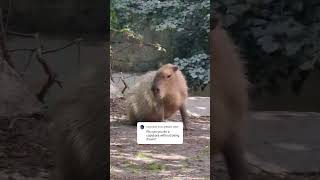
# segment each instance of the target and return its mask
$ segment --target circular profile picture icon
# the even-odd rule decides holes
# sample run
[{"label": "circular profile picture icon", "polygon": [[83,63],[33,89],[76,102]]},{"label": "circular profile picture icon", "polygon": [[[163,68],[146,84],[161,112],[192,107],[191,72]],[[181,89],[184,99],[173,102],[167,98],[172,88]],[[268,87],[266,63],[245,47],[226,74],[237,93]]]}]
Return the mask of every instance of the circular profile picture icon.
[{"label": "circular profile picture icon", "polygon": [[140,128],[143,129],[144,129],[144,125],[140,125]]}]

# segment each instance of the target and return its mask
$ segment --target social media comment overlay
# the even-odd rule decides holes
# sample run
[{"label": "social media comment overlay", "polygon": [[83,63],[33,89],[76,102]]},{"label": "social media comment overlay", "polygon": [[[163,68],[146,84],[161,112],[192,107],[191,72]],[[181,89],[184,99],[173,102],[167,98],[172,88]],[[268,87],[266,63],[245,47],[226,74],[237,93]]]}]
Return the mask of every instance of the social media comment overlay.
[{"label": "social media comment overlay", "polygon": [[140,144],[183,144],[183,123],[181,122],[138,122],[137,125],[137,143]]}]

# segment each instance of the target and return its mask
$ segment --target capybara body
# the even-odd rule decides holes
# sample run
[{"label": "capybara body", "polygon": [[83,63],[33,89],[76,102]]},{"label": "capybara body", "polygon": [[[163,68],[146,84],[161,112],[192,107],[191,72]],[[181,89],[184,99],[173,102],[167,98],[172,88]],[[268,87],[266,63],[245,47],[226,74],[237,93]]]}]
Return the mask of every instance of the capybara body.
[{"label": "capybara body", "polygon": [[248,83],[245,77],[243,65],[240,61],[238,50],[225,30],[221,26],[219,22],[218,24],[210,33],[210,38],[211,50],[213,61],[212,65],[213,77],[213,88],[212,92],[213,96],[213,120],[211,133],[213,138],[212,141],[213,142],[212,155],[213,156],[218,152],[222,152],[224,156],[228,169],[231,180],[244,180],[248,178],[246,163],[244,156],[244,136],[246,125],[248,106],[248,94],[247,89]]},{"label": "capybara body", "polygon": [[106,179],[107,165],[107,142],[108,138],[107,131],[107,116],[106,99],[107,89],[105,85],[106,79],[106,61],[102,59],[93,60],[90,64],[83,67],[76,76],[76,80],[67,85],[64,92],[54,106],[49,108],[48,117],[53,121],[49,130],[53,141],[52,150],[54,155],[55,165],[54,171],[51,175],[51,180],[102,180]]},{"label": "capybara body", "polygon": [[130,121],[134,124],[141,121],[149,122],[150,121],[161,121],[165,119],[170,117],[179,110],[181,114],[185,129],[187,129],[187,114],[185,106],[185,102],[188,96],[188,89],[186,81],[182,73],[177,66],[171,64],[167,64],[162,66],[159,70],[155,71],[151,71],[142,76],[139,82],[136,83],[128,93],[127,97],[128,107],[128,117]]}]

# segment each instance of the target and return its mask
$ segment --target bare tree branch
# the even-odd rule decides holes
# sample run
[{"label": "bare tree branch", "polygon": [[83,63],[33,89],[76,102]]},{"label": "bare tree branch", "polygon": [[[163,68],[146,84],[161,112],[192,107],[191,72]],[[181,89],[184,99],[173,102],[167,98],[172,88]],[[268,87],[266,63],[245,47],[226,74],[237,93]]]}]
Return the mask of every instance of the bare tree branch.
[{"label": "bare tree branch", "polygon": [[80,65],[80,62],[81,58],[80,60],[81,56],[81,46],[80,45],[81,41],[79,41],[77,42],[78,52],[78,59],[77,57],[78,61],[78,65]]},{"label": "bare tree branch", "polygon": [[3,12],[1,7],[0,9],[0,29],[1,27],[0,34],[0,46],[4,60],[14,69],[14,64],[11,60],[10,54],[8,53],[6,43],[6,32],[3,22]]},{"label": "bare tree branch", "polygon": [[47,93],[53,84],[56,83],[61,87],[62,87],[62,83],[56,79],[57,77],[56,73],[53,72],[51,68],[47,63],[46,61],[42,56],[42,50],[40,47],[37,52],[36,57],[38,61],[42,66],[46,74],[47,74],[48,78],[47,82],[45,83],[40,91],[37,95],[39,101],[44,102],[44,98]]},{"label": "bare tree branch", "polygon": [[125,87],[123,89],[121,93],[124,94],[125,91],[128,87],[129,89],[129,87],[125,81],[123,77],[122,71],[121,74],[120,72],[121,76],[120,78]]},{"label": "bare tree branch", "polygon": [[47,50],[45,50],[41,53],[44,54],[53,53],[64,49],[73,45],[80,42],[81,40],[82,42],[82,38],[77,38],[79,39],[76,39],[69,43],[61,47]]},{"label": "bare tree branch", "polygon": [[9,49],[6,51],[13,53],[11,52],[24,51],[34,51],[37,49],[35,48],[19,48],[17,49]]},{"label": "bare tree branch", "polygon": [[[154,44],[150,43],[142,42],[137,42],[128,40],[127,42],[130,43],[138,45],[148,46],[149,47],[156,48]],[[111,41],[111,43],[117,44],[121,44],[126,42],[118,41]]]},{"label": "bare tree branch", "polygon": [[31,33],[29,34],[17,32],[11,31],[8,30],[7,33],[9,35],[21,37],[30,38],[36,38],[38,35],[38,33]]},{"label": "bare tree branch", "polygon": [[30,65],[32,61],[32,59],[35,53],[35,51],[31,51],[30,55],[29,56],[26,64],[23,71],[23,74],[26,72]]},{"label": "bare tree branch", "polygon": [[27,37],[34,38],[36,39],[38,43],[38,47],[36,48],[22,48],[7,50],[7,52],[27,51],[31,52],[27,63],[24,69],[24,73],[30,65],[31,63],[32,58],[34,54],[36,58],[42,67],[48,78],[47,82],[43,85],[40,91],[37,95],[38,100],[43,103],[46,95],[49,90],[55,83],[61,88],[63,87],[62,83],[61,81],[57,79],[57,74],[53,72],[52,68],[49,65],[43,57],[43,55],[51,53],[54,53],[67,48],[75,44],[79,45],[78,46],[78,61],[80,64],[80,45],[79,43],[83,40],[80,38],[78,38],[68,43],[61,47],[45,50],[43,50],[43,46],[40,38],[38,33],[32,34],[27,34],[15,32],[9,32],[13,35],[14,35],[22,37]]},{"label": "bare tree branch", "polygon": [[[40,91],[37,95],[38,100],[43,103],[45,96],[51,87],[56,83],[59,87],[63,87],[61,81],[57,80],[57,74],[53,72],[52,68],[49,65],[43,57],[44,54],[54,53],[67,48],[77,43],[78,49],[78,63],[80,63],[80,43],[82,40],[82,38],[78,38],[68,43],[61,47],[44,50],[43,45],[38,33],[23,33],[11,31],[8,30],[8,26],[9,16],[7,19],[6,25],[4,27],[2,10],[0,7],[0,48],[2,51],[3,58],[13,69],[15,64],[11,61],[10,54],[15,52],[22,51],[30,52],[30,57],[29,55],[28,61],[24,68],[24,73],[30,65],[34,54],[38,62],[39,62],[48,78],[47,82],[43,85]],[[26,38],[34,38],[38,43],[36,48],[23,48],[11,49],[7,49],[6,42],[6,35],[10,35],[15,36]],[[9,5],[8,16],[11,11],[11,0],[9,0]]]}]

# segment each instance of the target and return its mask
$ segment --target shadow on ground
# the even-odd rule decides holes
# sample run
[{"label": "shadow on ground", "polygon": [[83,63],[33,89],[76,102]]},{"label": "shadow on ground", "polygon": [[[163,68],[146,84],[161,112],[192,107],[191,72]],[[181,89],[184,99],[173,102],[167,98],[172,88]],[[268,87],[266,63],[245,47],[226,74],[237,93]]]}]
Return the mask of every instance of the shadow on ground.
[{"label": "shadow on ground", "polygon": [[[273,111],[269,111],[267,112],[252,112],[249,121],[249,129],[247,147],[247,158],[249,165],[252,180],[304,180],[320,180],[320,139],[318,133],[320,125],[320,114],[312,112],[295,112]],[[214,163],[216,179],[226,180],[226,169],[221,157],[218,157]]]}]

